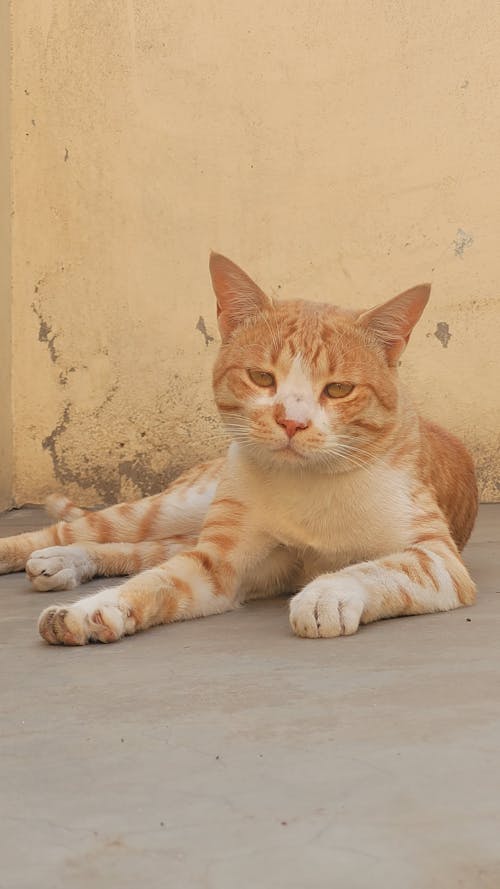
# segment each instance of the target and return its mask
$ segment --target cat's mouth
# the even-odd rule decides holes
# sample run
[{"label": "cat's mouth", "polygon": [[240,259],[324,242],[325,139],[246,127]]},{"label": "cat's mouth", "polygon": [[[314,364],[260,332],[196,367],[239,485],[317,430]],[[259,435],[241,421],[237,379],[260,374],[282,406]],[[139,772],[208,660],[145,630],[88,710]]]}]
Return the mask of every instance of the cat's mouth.
[{"label": "cat's mouth", "polygon": [[305,458],[303,452],[297,448],[296,443],[290,438],[287,442],[280,442],[276,448],[273,448],[273,452],[282,456],[286,458]]}]

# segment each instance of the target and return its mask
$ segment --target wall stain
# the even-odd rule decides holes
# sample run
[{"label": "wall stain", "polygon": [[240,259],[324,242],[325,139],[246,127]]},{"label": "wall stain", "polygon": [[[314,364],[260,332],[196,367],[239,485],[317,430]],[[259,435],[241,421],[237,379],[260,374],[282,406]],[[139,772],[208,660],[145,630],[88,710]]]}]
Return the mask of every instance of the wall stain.
[{"label": "wall stain", "polygon": [[72,366],[63,371],[59,373],[58,381],[61,386],[67,385],[69,378],[69,374],[76,372],[76,367]]},{"label": "wall stain", "polygon": [[[63,442],[65,433],[74,421],[72,417],[72,403],[68,402],[64,407],[61,418],[50,434],[43,439],[42,448],[50,454],[55,478],[62,488],[72,483],[84,490],[95,489],[101,504],[108,505],[121,501],[122,479],[128,479],[141,491],[140,496],[147,496],[163,490],[185,469],[185,465],[169,464],[159,472],[151,469],[151,452],[138,451],[128,460],[122,460],[118,464],[104,465],[94,462],[90,463],[86,455],[79,457],[79,464],[75,469],[69,462],[74,459],[74,448],[70,445],[66,449]],[[110,392],[108,401],[114,393]]]},{"label": "wall stain", "polygon": [[[42,448],[49,452],[53,466],[54,476],[62,486],[74,483],[83,489],[95,488],[103,503],[116,503],[120,497],[120,479],[110,470],[98,465],[88,466],[82,466],[76,470],[71,467],[68,462],[65,449],[60,440],[70,425],[72,404],[68,402],[64,407],[62,417],[51,433],[42,440]],[[85,455],[82,459],[83,465],[88,459]]]},{"label": "wall stain", "polygon": [[201,332],[205,340],[205,345],[208,346],[210,342],[214,342],[214,337],[208,334],[205,323],[204,318],[200,316],[195,329]]},{"label": "wall stain", "polygon": [[465,249],[471,246],[474,242],[473,237],[462,229],[460,227],[457,231],[455,239],[453,242],[454,250],[455,254],[461,258],[463,258],[463,254]]},{"label": "wall stain", "polygon": [[115,381],[108,393],[108,394],[101,403],[99,407],[95,411],[95,417],[98,417],[100,413],[105,407],[105,406],[111,402],[119,388],[119,384],[118,381]]},{"label": "wall stain", "polygon": [[71,403],[67,403],[64,408],[62,417],[58,424],[54,428],[52,432],[42,440],[42,448],[50,452],[56,476],[59,477],[58,473],[56,469],[59,463],[59,459],[57,453],[57,442],[59,438],[67,429],[70,421]]},{"label": "wall stain", "polygon": [[[40,308],[33,302],[31,307],[39,322],[38,340],[42,343],[46,343],[49,351],[51,362],[56,363],[60,356],[55,347],[54,342],[58,335],[57,333],[53,333],[53,329],[44,318]],[[35,287],[35,292],[37,294],[41,280]]]},{"label": "wall stain", "polygon": [[69,157],[69,152],[66,146],[65,151],[64,158],[64,162],[67,162]]},{"label": "wall stain", "polygon": [[449,330],[449,326],[447,322],[438,322],[434,335],[442,344],[443,348],[447,348],[449,342],[452,336]]},{"label": "wall stain", "polygon": [[41,285],[45,283],[46,279],[46,277],[44,274],[37,282],[34,287],[34,292],[36,295],[39,291]]},{"label": "wall stain", "polygon": [[151,455],[146,452],[136,452],[131,460],[125,460],[120,462],[118,467],[120,478],[124,477],[131,481],[142,493],[142,496],[148,496],[163,490],[176,478],[181,474],[185,466],[174,466],[170,465],[160,472],[151,469]]},{"label": "wall stain", "polygon": [[500,475],[497,468],[500,464],[500,440],[487,445],[477,440],[472,440],[465,441],[473,457],[475,466],[480,498],[480,502],[497,502],[500,489]]}]

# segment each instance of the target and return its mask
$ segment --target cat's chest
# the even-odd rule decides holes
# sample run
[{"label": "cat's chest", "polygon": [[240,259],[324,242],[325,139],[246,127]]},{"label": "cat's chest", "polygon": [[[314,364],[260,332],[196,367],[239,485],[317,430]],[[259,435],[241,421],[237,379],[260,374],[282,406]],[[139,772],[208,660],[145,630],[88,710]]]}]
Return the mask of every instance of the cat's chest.
[{"label": "cat's chest", "polygon": [[299,549],[306,548],[329,561],[334,556],[339,565],[350,561],[370,558],[404,548],[408,541],[408,532],[412,509],[408,483],[405,475],[382,464],[369,470],[330,476],[302,476],[278,475],[264,485],[254,482],[252,489],[252,510],[254,519],[280,543]]}]

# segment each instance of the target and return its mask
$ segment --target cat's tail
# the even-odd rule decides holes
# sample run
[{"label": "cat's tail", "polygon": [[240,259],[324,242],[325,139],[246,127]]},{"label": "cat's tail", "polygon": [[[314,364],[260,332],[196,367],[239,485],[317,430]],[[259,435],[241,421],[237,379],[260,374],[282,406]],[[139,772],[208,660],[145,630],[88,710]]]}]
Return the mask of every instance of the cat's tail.
[{"label": "cat's tail", "polygon": [[57,520],[63,520],[66,522],[71,522],[86,515],[91,511],[80,508],[73,503],[65,496],[59,493],[55,493],[46,498],[45,505],[46,510],[50,516]]}]

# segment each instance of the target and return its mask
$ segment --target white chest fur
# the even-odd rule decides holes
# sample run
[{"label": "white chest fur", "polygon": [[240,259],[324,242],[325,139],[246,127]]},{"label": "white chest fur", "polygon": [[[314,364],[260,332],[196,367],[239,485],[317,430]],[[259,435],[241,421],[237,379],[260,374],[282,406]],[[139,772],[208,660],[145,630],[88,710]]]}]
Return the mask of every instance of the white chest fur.
[{"label": "white chest fur", "polygon": [[332,569],[351,563],[399,551],[407,545],[412,508],[408,481],[405,475],[381,462],[367,469],[333,475],[287,471],[267,472],[246,462],[237,460],[238,477],[254,523],[280,543],[308,554],[305,560],[314,561]]}]

